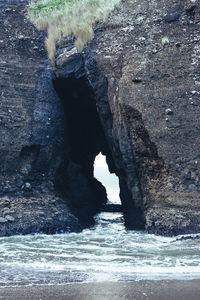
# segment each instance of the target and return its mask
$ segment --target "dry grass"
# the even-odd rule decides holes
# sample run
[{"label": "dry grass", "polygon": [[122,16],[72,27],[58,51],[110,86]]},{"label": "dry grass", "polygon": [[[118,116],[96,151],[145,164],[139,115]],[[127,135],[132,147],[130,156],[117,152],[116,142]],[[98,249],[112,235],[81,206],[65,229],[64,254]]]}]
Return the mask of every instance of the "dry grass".
[{"label": "dry grass", "polygon": [[79,53],[84,48],[88,41],[92,39],[94,35],[93,26],[98,21],[105,21],[116,6],[120,4],[121,0],[31,0],[28,10],[29,17],[39,30],[47,30],[46,46],[48,53],[48,55],[53,65],[55,64],[55,60],[56,42],[67,36],[73,34],[75,38],[75,45]]}]

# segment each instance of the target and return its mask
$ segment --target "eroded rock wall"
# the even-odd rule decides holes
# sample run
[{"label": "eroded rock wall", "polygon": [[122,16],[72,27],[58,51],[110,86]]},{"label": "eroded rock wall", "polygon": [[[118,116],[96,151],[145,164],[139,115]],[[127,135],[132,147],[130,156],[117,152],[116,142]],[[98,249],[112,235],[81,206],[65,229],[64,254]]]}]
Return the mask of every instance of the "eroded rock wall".
[{"label": "eroded rock wall", "polygon": [[25,234],[35,232],[51,233],[63,230],[69,231],[73,230],[77,231],[81,229],[79,222],[71,213],[64,200],[55,194],[51,175],[62,160],[64,149],[58,145],[63,145],[63,117],[60,102],[52,86],[51,79],[52,71],[47,59],[43,43],[44,38],[43,33],[39,33],[28,21],[26,17],[26,6],[28,1],[13,0],[11,1],[0,1],[1,26],[0,41],[1,58],[0,62],[1,74],[0,82],[1,87],[0,114],[0,217],[0,236],[16,234]]},{"label": "eroded rock wall", "polygon": [[[200,71],[199,67],[200,53],[200,5],[199,1],[181,1],[129,0],[123,2],[121,8],[115,11],[106,24],[97,26],[95,39],[91,44],[86,55],[86,66],[91,83],[97,91],[97,104],[113,153],[116,166],[124,172],[123,176],[136,207],[144,211],[146,229],[151,233],[171,234],[200,231],[200,133]],[[102,77],[106,78],[107,89],[102,92]],[[112,117],[112,123],[106,121],[109,113]],[[94,66],[100,70],[99,74],[95,73]],[[110,114],[106,104],[109,103]]]},{"label": "eroded rock wall", "polygon": [[[0,64],[1,72],[0,84],[1,88],[0,113],[0,236],[16,234],[24,234],[37,232],[52,233],[64,231],[79,231],[94,222],[92,218],[96,211],[96,206],[92,204],[99,187],[95,182],[91,187],[90,181],[79,165],[72,162],[69,157],[70,147],[67,134],[65,118],[62,104],[53,86],[53,70],[47,58],[44,46],[44,34],[37,31],[28,21],[26,8],[28,1],[15,0],[5,1],[0,0],[1,25],[0,44],[1,57]],[[66,187],[65,196],[56,188],[56,184],[63,181]],[[74,202],[80,211],[79,218],[75,217],[70,208]],[[106,197],[105,191],[102,187],[102,197]]]}]

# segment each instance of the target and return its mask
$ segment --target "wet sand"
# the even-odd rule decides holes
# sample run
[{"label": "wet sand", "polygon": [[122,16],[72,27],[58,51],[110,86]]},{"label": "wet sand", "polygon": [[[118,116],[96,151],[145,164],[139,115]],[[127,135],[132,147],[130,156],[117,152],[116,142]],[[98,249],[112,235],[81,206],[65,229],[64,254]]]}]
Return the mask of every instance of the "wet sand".
[{"label": "wet sand", "polygon": [[20,287],[14,288],[0,288],[0,299],[7,300],[11,299],[14,300],[24,300],[22,299],[31,300],[42,300],[46,299],[55,300],[59,299],[82,300],[166,300],[200,300],[200,280],[189,280],[185,281],[173,280],[164,280],[160,281],[143,281],[121,282],[109,283],[111,282],[97,283],[77,283],[53,286],[42,286]]}]

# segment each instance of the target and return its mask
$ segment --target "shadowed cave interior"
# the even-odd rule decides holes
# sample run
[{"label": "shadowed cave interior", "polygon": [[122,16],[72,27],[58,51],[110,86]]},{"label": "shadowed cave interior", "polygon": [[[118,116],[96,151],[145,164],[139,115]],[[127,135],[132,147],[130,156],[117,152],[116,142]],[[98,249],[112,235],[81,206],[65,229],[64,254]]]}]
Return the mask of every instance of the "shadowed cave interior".
[{"label": "shadowed cave interior", "polygon": [[55,189],[65,197],[73,213],[74,213],[85,228],[94,224],[93,216],[101,211],[107,202],[107,195],[105,187],[94,177],[94,163],[96,156],[100,153],[106,156],[106,160],[110,173],[114,173],[119,177],[120,195],[124,217],[125,225],[128,229],[143,229],[144,225],[139,216],[131,200],[130,194],[123,176],[119,176],[124,172],[121,170],[117,170],[103,130],[96,106],[94,93],[86,78],[60,78],[54,79],[53,84],[55,89],[61,100],[63,106],[65,117],[65,136],[66,158],[62,163],[58,169],[55,184]]}]

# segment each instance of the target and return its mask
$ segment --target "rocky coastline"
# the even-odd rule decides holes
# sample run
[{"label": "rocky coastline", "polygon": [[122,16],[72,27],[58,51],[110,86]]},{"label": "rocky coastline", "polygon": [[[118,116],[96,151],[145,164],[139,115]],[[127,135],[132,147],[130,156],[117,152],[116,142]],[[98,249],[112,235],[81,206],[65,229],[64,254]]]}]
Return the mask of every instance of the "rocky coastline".
[{"label": "rocky coastline", "polygon": [[47,57],[44,47],[45,33],[37,31],[27,18],[26,9],[28,1],[24,0],[1,1],[0,5],[1,25],[0,48],[1,52],[0,151],[0,236],[35,233],[77,232],[94,224],[93,216],[100,211],[107,201],[106,189],[93,177],[93,162],[100,151],[105,155],[110,172],[114,173],[119,177],[121,201],[125,224],[128,229],[141,229],[153,233],[164,235],[173,235],[200,232],[200,77],[199,65],[200,55],[200,5],[198,1],[132,0],[123,1],[121,7],[115,10],[107,22],[96,26],[94,38],[81,54],[77,52],[71,39],[66,39],[56,52],[56,66],[54,70]]}]

